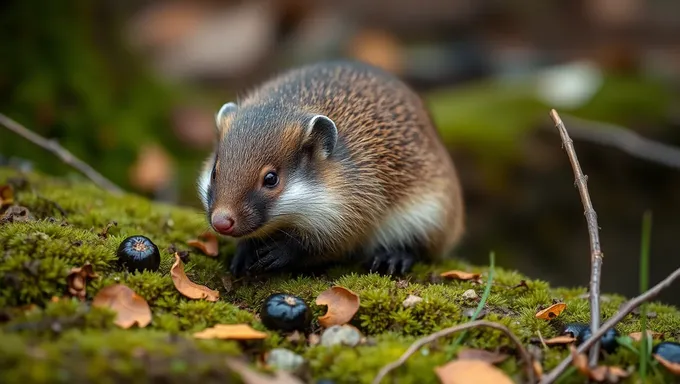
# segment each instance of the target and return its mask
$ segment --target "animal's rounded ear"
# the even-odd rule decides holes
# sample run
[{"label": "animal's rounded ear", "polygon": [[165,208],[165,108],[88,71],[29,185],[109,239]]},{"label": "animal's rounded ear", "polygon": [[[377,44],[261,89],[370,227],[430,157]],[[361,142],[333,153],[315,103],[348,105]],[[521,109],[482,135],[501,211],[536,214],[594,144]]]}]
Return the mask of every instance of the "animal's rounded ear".
[{"label": "animal's rounded ear", "polygon": [[237,105],[233,102],[227,102],[221,107],[215,115],[215,122],[218,132],[221,128],[222,122],[237,110]]},{"label": "animal's rounded ear", "polygon": [[305,142],[313,145],[320,154],[323,159],[327,158],[334,152],[338,138],[338,133],[336,125],[329,117],[322,115],[314,115],[308,120],[305,135]]}]

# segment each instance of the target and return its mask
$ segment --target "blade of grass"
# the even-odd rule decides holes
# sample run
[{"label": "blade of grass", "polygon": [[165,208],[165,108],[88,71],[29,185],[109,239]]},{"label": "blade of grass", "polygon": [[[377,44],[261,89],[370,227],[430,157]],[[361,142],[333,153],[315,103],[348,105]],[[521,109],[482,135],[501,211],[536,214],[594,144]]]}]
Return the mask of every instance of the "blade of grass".
[{"label": "blade of grass", "polygon": [[[495,262],[495,254],[492,250],[489,256],[490,260],[488,280],[486,285],[485,290],[477,307],[470,321],[475,321],[481,312],[490,294],[493,278]],[[452,350],[459,345],[467,334],[467,331],[464,331],[457,339],[452,346]]]},{"label": "blade of grass", "polygon": [[[646,211],[643,216],[642,227],[639,274],[640,288],[640,293],[645,293],[648,289],[648,277],[650,246],[652,215],[650,211]],[[642,337],[640,346],[639,371],[640,378],[645,382],[647,371],[647,363],[649,356],[649,349],[648,344],[650,341],[647,335],[647,303],[643,303],[641,306],[640,316]]]}]

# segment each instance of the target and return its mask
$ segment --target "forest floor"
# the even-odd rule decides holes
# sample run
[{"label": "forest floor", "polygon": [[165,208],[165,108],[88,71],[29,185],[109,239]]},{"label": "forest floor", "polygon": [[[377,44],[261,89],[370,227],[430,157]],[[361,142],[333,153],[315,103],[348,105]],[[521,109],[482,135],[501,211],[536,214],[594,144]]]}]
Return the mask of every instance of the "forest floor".
[{"label": "forest floor", "polygon": [[[0,381],[5,383],[100,382],[270,382],[249,380],[247,372],[279,368],[289,363],[295,366],[294,372],[304,383],[327,379],[337,383],[370,383],[383,366],[398,359],[415,340],[436,331],[469,321],[483,297],[491,267],[470,265],[462,255],[435,265],[417,264],[408,276],[396,278],[367,273],[359,268],[335,267],[316,275],[278,275],[260,279],[232,280],[227,271],[234,245],[227,240],[219,239],[219,256],[209,256],[186,243],[209,230],[202,211],[154,203],[135,195],[114,196],[87,182],[53,178],[37,174],[21,174],[9,168],[0,168],[0,187],[10,185],[0,197],[0,210],[20,212],[0,220]],[[569,354],[568,345],[545,345],[540,342],[560,335],[567,324],[589,322],[589,307],[586,287],[551,287],[547,282],[529,278],[516,271],[495,267],[490,291],[478,318],[504,325],[512,331],[547,373]],[[441,383],[436,369],[457,358],[463,349],[484,349],[502,357],[492,364],[515,382],[525,382],[526,369],[514,343],[498,329],[474,328],[457,344],[458,333],[427,344],[382,382],[407,383]],[[333,286],[345,287],[360,298],[360,306],[349,322],[352,332],[360,332],[360,339],[334,345],[328,339],[318,342],[324,330],[318,319],[328,310],[314,299]],[[278,292],[300,296],[312,310],[312,323],[303,335],[270,330],[262,324],[259,314],[264,298]],[[103,288],[116,284],[128,286],[150,307],[151,320],[143,326],[120,326],[120,307],[113,309],[91,304]],[[145,235],[157,245],[162,259],[158,271],[128,272],[118,267],[116,251],[122,240],[131,235]],[[655,301],[648,306],[647,328],[658,333],[654,343],[680,339],[680,310]],[[630,369],[626,382],[636,381],[639,343],[628,337],[632,349],[620,346],[611,353],[604,352],[600,364]],[[220,292],[216,300],[190,298],[179,291],[171,273],[179,252],[188,280]],[[195,333],[219,324],[244,324],[259,332],[222,339],[198,338]],[[627,298],[608,294],[601,296],[603,319],[610,318]],[[615,328],[623,336],[642,330],[640,314],[632,313]],[[84,287],[74,287],[72,270],[90,263],[96,277],[83,277]],[[669,382],[671,374],[658,364],[647,375],[648,382]],[[294,355],[283,362],[271,359],[274,348],[283,348],[305,359],[299,367]],[[538,318],[536,314],[556,303],[565,303],[564,311],[549,319]],[[572,368],[564,382],[584,383],[585,376]],[[450,270],[478,274],[447,279],[440,275]],[[231,358],[247,360],[251,370],[237,369]],[[292,383],[280,377],[272,383]]]}]

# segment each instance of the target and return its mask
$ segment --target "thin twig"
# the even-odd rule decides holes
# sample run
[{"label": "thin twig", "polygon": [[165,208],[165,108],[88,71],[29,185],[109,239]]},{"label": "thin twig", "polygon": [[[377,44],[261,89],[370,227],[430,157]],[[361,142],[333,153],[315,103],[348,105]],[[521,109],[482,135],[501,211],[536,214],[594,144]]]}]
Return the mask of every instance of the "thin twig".
[{"label": "thin twig", "polygon": [[404,364],[408,358],[419,350],[423,346],[436,340],[464,330],[480,327],[487,327],[496,329],[501,331],[509,337],[516,345],[520,355],[525,362],[528,377],[531,384],[535,382],[534,368],[532,362],[531,356],[524,347],[521,342],[508,328],[501,324],[483,320],[477,320],[444,329],[422,338],[414,342],[402,355],[399,359],[382,367],[372,382],[372,384],[379,384],[391,371]]},{"label": "thin twig", "polygon": [[[625,303],[618,312],[607,321],[595,332],[578,347],[576,351],[580,354],[584,352],[594,344],[610,329],[620,322],[624,318],[643,303],[647,302],[654,298],[663,290],[671,286],[674,281],[680,277],[680,267],[670,275],[653,287],[644,293]],[[552,383],[557,380],[560,375],[568,368],[572,361],[572,357],[570,353],[561,363],[541,379],[540,384],[547,384]]]},{"label": "thin twig", "polygon": [[112,193],[119,194],[124,191],[112,182],[104,177],[90,166],[81,160],[77,158],[70,152],[61,146],[54,140],[47,139],[31,131],[0,112],[0,123],[8,129],[18,135],[59,157],[63,162],[79,171],[100,187]]},{"label": "thin twig", "polygon": [[569,132],[571,137],[577,140],[583,140],[613,147],[618,149],[635,157],[660,164],[671,168],[680,169],[680,148],[671,145],[646,138],[630,129],[610,123],[588,120],[568,115],[562,115],[569,124]]},{"label": "thin twig", "polygon": [[[591,332],[594,334],[599,327],[601,314],[599,301],[600,297],[600,282],[603,257],[601,250],[598,230],[597,215],[593,207],[587,187],[587,177],[583,174],[576,155],[572,140],[569,136],[563,122],[556,111],[552,108],[550,115],[558,130],[564,146],[572,166],[575,179],[575,183],[578,189],[584,209],[584,213],[587,223],[590,242],[591,260],[591,271],[589,295],[590,295],[590,324]],[[590,351],[589,364],[591,367],[597,364],[599,353],[599,343],[598,341]]]}]

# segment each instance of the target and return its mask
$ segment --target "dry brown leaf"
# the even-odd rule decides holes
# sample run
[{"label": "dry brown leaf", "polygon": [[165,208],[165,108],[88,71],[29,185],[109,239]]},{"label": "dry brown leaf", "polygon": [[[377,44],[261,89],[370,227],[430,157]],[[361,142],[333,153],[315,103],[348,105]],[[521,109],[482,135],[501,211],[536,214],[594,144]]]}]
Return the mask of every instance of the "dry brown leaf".
[{"label": "dry brown leaf", "polygon": [[316,305],[326,305],[328,308],[326,314],[318,318],[320,326],[327,328],[336,325],[342,325],[348,323],[356,313],[360,306],[360,300],[359,296],[350,290],[340,286],[334,286],[321,293],[316,299]]},{"label": "dry brown leaf", "polygon": [[559,336],[552,338],[543,340],[543,342],[547,345],[562,345],[569,344],[577,340],[573,337],[572,336],[562,335],[563,336]]},{"label": "dry brown leaf", "polygon": [[166,150],[161,146],[157,144],[150,144],[142,146],[134,164],[130,169],[130,177],[132,185],[144,191],[155,191],[169,183],[172,177],[173,170],[172,161]]},{"label": "dry brown leaf", "polygon": [[96,307],[106,307],[112,309],[118,314],[113,323],[125,329],[132,327],[136,322],[140,328],[146,327],[151,322],[152,316],[150,308],[146,300],[142,297],[138,295],[130,288],[122,284],[114,284],[101,289],[94,298],[92,305]]},{"label": "dry brown leaf", "polygon": [[281,370],[274,372],[274,376],[267,375],[253,370],[243,361],[232,358],[227,358],[226,363],[229,368],[240,375],[240,377],[244,384],[304,384],[301,380],[289,372]]},{"label": "dry brown leaf", "polygon": [[0,185],[0,208],[11,205],[14,203],[14,193],[13,188],[9,185]]},{"label": "dry brown leaf", "polygon": [[448,271],[440,273],[440,277],[457,280],[479,280],[482,274],[455,270],[450,270],[452,271]]},{"label": "dry brown leaf", "polygon": [[549,320],[553,319],[561,314],[567,307],[566,303],[556,303],[547,308],[540,311],[536,313],[535,317],[540,319]]},{"label": "dry brown leaf", "polygon": [[[663,336],[663,333],[660,333],[649,330],[646,331],[646,332],[648,336],[649,337],[653,339],[658,339]],[[634,332],[627,335],[630,337],[634,340],[637,341],[641,341],[642,339],[642,332]]]},{"label": "dry brown leaf", "polygon": [[588,357],[584,354],[578,354],[575,347],[570,345],[570,351],[573,358],[572,365],[576,367],[579,372],[593,380],[599,382],[605,381],[614,383],[619,381],[619,379],[628,377],[629,373],[625,370],[619,367],[613,366],[605,366],[599,365],[592,369],[588,366]]},{"label": "dry brown leaf", "polygon": [[442,366],[435,367],[435,372],[442,384],[512,384],[513,382],[502,370],[487,362],[479,360],[466,360],[456,360],[448,363]]},{"label": "dry brown leaf", "polygon": [[243,340],[248,340],[263,339],[267,337],[267,333],[255,330],[247,324],[217,324],[211,328],[207,328],[199,332],[193,334],[194,337],[200,339],[220,339]]},{"label": "dry brown leaf", "polygon": [[188,245],[197,248],[206,255],[209,256],[214,257],[218,255],[218,239],[212,232],[206,232],[200,235],[199,235],[197,239],[192,239],[187,242]]},{"label": "dry brown leaf", "polygon": [[536,375],[536,378],[540,380],[542,378],[543,374],[543,370],[542,366],[540,362],[536,360],[534,360],[533,363],[533,368]]},{"label": "dry brown leaf", "polygon": [[680,363],[675,363],[671,362],[656,354],[653,354],[654,358],[670,372],[674,374],[675,375],[680,375]]},{"label": "dry brown leaf", "polygon": [[184,265],[177,251],[175,254],[175,262],[172,266],[170,271],[172,280],[177,290],[185,296],[192,299],[205,299],[209,301],[217,301],[219,297],[219,292],[202,285],[197,284],[189,280],[184,271]]},{"label": "dry brown leaf", "polygon": [[479,360],[484,361],[491,364],[497,364],[503,362],[510,356],[502,353],[488,351],[481,349],[472,349],[466,348],[461,350],[458,354],[458,360]]},{"label": "dry brown leaf", "polygon": [[67,277],[68,292],[82,301],[86,296],[86,283],[88,278],[94,278],[99,276],[94,272],[93,266],[88,263],[80,267],[72,268]]}]

